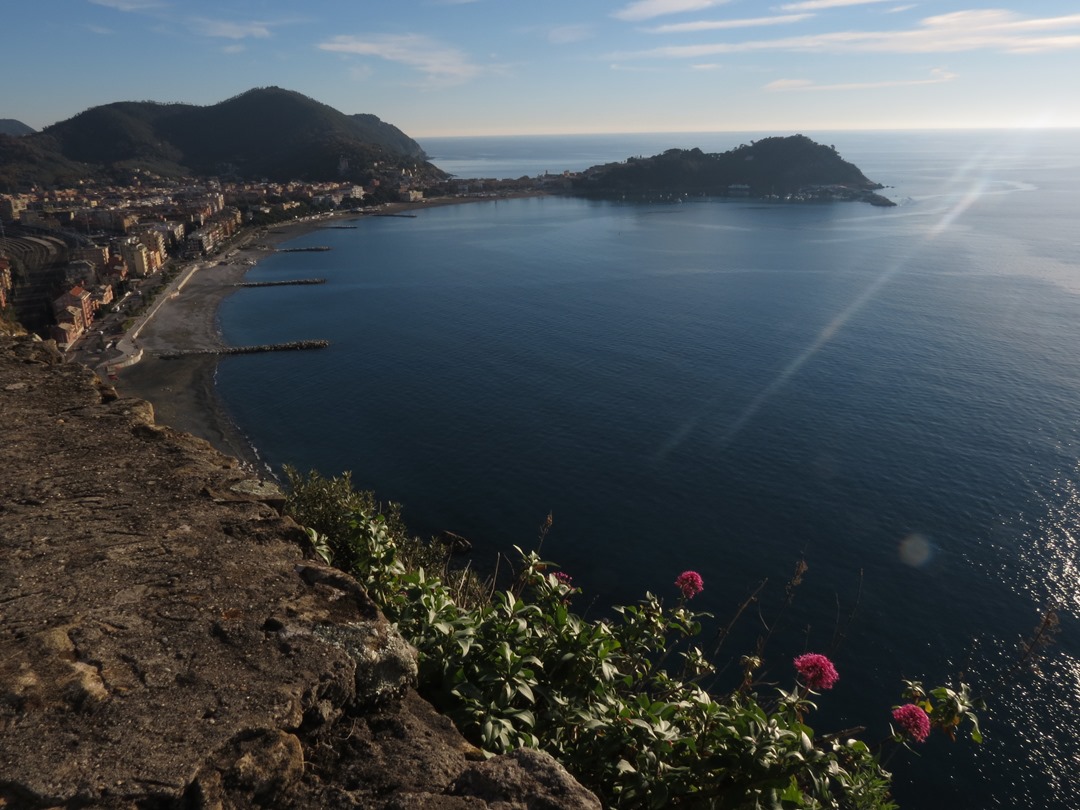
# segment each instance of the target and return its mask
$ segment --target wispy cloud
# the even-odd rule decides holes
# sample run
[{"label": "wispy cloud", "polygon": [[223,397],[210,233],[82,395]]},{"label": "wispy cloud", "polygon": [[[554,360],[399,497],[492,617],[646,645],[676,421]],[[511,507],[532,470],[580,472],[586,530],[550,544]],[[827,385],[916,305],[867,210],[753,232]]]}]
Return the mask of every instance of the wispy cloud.
[{"label": "wispy cloud", "polygon": [[639,21],[672,14],[699,11],[724,4],[730,0],[637,0],[612,14],[615,18],[627,21]]},{"label": "wispy cloud", "polygon": [[189,21],[193,29],[205,36],[238,40],[250,38],[269,38],[272,34],[271,28],[276,24],[261,21],[241,22],[224,21],[205,18],[193,18]]},{"label": "wispy cloud", "polygon": [[1028,18],[1006,10],[970,10],[924,18],[917,27],[892,31],[841,31],[786,38],[664,47],[630,53],[612,54],[607,58],[621,60],[643,58],[699,59],[720,54],[778,51],[813,53],[943,53],[984,50],[1018,54],[1027,54],[1080,48],[1080,14],[1038,18]]},{"label": "wispy cloud", "polygon": [[166,4],[160,0],[89,0],[90,3],[122,11],[129,12],[144,11],[166,7]]},{"label": "wispy cloud", "polygon": [[364,56],[372,56],[411,67],[425,76],[431,83],[439,85],[451,85],[464,83],[482,74],[485,69],[476,64],[463,52],[424,35],[415,34],[362,37],[340,35],[318,45],[320,50]]},{"label": "wispy cloud", "polygon": [[788,91],[846,91],[940,84],[949,82],[956,78],[956,74],[950,72],[943,69],[933,69],[930,78],[918,80],[897,80],[873,82],[842,83],[836,84],[818,84],[810,80],[798,79],[780,79],[765,85],[764,89],[771,92]]},{"label": "wispy cloud", "polygon": [[102,26],[91,24],[86,24],[84,27],[91,32],[100,35],[111,35],[115,33],[113,30]]},{"label": "wispy cloud", "polygon": [[548,41],[553,44],[568,44],[583,41],[592,37],[593,33],[591,27],[586,25],[568,25],[552,28],[547,33]]},{"label": "wispy cloud", "polygon": [[804,1],[781,5],[780,9],[786,11],[810,11],[851,6],[875,4],[885,2],[890,2],[893,0],[805,0]]},{"label": "wispy cloud", "polygon": [[221,49],[222,53],[229,54],[236,54],[245,52],[247,49],[246,45],[240,43],[236,43],[225,46]]},{"label": "wispy cloud", "polygon": [[645,67],[638,65],[627,65],[619,63],[613,63],[608,67],[614,72],[641,73],[655,73],[658,71],[655,68]]},{"label": "wispy cloud", "polygon": [[690,33],[704,31],[787,24],[798,22],[813,17],[813,14],[806,13],[767,17],[706,21],[662,25],[654,28],[646,29],[651,33],[663,34],[672,33]]}]

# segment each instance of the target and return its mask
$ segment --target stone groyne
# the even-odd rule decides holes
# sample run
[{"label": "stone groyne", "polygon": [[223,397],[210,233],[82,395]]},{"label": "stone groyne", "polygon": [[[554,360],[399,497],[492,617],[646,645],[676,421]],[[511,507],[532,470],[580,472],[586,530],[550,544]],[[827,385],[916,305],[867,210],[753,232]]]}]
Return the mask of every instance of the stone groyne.
[{"label": "stone groyne", "polygon": [[326,283],[326,279],[322,278],[303,279],[274,281],[248,282],[241,282],[234,285],[235,287],[244,288],[274,287],[279,286],[317,285]]},{"label": "stone groyne", "polygon": [[157,356],[163,359],[173,359],[194,356],[217,356],[249,354],[286,351],[299,351],[321,349],[330,346],[330,341],[321,339],[319,340],[307,340],[282,343],[235,347],[226,347],[206,349],[180,350],[162,353]]}]

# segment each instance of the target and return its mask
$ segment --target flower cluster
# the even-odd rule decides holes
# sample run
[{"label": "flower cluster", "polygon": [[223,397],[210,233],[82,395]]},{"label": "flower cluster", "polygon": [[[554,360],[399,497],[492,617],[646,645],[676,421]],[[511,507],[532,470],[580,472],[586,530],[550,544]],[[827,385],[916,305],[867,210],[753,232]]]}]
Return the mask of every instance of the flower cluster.
[{"label": "flower cluster", "polygon": [[931,727],[929,716],[921,707],[910,703],[895,708],[892,713],[893,718],[898,725],[917,742],[924,742],[930,733]]},{"label": "flower cluster", "polygon": [[814,653],[806,653],[795,658],[793,662],[795,668],[809,689],[820,691],[831,689],[840,678],[832,662],[825,655]]},{"label": "flower cluster", "polygon": [[557,581],[562,585],[571,586],[572,580],[572,576],[566,573],[561,571],[556,571],[554,575]]},{"label": "flower cluster", "polygon": [[701,576],[695,571],[685,571],[677,577],[674,584],[680,591],[684,599],[691,599],[703,590],[703,581]]}]

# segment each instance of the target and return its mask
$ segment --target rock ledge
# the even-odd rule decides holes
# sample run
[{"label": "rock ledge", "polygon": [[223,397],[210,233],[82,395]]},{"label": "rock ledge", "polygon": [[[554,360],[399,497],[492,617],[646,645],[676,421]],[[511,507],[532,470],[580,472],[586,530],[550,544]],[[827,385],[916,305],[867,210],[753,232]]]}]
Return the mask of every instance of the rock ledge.
[{"label": "rock ledge", "polygon": [[161,808],[532,808],[599,807],[599,803],[547,755],[528,750],[484,761],[448,721],[415,694],[416,656],[352,578],[303,556],[303,531],[277,511],[281,494],[256,485],[240,465],[201,440],[155,424],[150,404],[119,397],[82,366],[61,363],[54,346],[24,338],[0,337],[0,411],[5,419],[0,467],[0,808],[154,810]]}]

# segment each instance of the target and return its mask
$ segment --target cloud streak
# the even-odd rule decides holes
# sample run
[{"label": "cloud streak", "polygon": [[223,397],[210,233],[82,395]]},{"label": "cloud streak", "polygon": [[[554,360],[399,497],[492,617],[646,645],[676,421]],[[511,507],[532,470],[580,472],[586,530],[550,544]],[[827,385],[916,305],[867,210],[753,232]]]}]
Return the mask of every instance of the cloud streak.
[{"label": "cloud streak", "polygon": [[617,11],[612,16],[618,19],[631,22],[652,19],[656,17],[693,11],[698,11],[724,4],[730,0],[637,0]]},{"label": "cloud streak", "polygon": [[691,33],[705,31],[788,24],[799,22],[814,16],[808,13],[766,17],[694,22],[662,25],[654,28],[647,29],[649,33],[663,34],[674,33]]},{"label": "cloud streak", "polygon": [[805,0],[802,2],[791,3],[780,6],[780,9],[784,11],[812,11],[843,7],[874,4],[885,2],[892,2],[892,0]]},{"label": "cloud streak", "polygon": [[831,84],[825,85],[817,84],[810,80],[796,79],[780,79],[765,85],[764,89],[771,92],[812,91],[847,91],[941,84],[952,81],[957,75],[942,69],[933,69],[929,79],[913,80],[897,80],[874,82],[864,82]]},{"label": "cloud streak", "polygon": [[158,0],[89,0],[91,3],[116,10],[127,12],[133,12],[144,11],[162,8],[167,4]]},{"label": "cloud streak", "polygon": [[924,18],[918,27],[892,31],[843,31],[773,39],[662,47],[630,53],[612,54],[608,58],[621,60],[647,58],[699,59],[716,55],[773,51],[812,53],[888,53],[927,54],[985,50],[1017,54],[1027,54],[1080,48],[1080,14],[1029,19],[1005,10],[970,10]]},{"label": "cloud streak", "polygon": [[387,34],[368,37],[341,35],[319,44],[318,48],[325,51],[378,58],[410,67],[425,76],[430,83],[444,86],[464,83],[482,74],[485,70],[475,63],[463,52],[424,35],[416,34],[392,35]]},{"label": "cloud streak", "polygon": [[568,25],[552,28],[547,33],[547,38],[550,43],[555,44],[569,44],[586,40],[592,37],[592,29],[586,25]]},{"label": "cloud streak", "polygon": [[275,23],[254,21],[241,23],[203,18],[195,18],[190,21],[193,30],[205,36],[238,40],[250,38],[269,38],[272,34],[271,28]]}]

